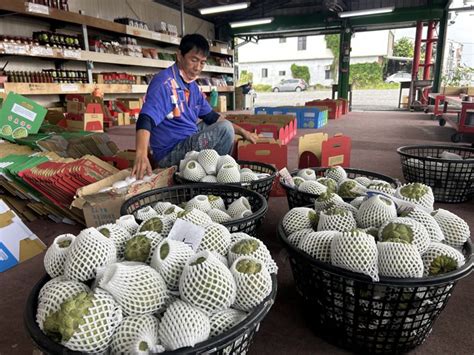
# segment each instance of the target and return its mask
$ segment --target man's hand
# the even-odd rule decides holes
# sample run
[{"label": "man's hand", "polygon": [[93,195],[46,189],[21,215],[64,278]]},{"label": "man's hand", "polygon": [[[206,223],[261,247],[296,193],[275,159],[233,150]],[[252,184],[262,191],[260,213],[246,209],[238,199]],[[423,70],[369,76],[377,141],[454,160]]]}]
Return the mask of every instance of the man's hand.
[{"label": "man's hand", "polygon": [[145,173],[147,175],[151,175],[152,173],[152,169],[151,165],[147,156],[141,155],[137,155],[135,160],[133,169],[131,175],[132,176],[136,176],[137,179],[140,180],[144,177]]},{"label": "man's hand", "polygon": [[253,144],[255,144],[257,142],[259,135],[255,133],[247,131],[248,130],[244,130],[241,132],[244,139],[251,142]]}]

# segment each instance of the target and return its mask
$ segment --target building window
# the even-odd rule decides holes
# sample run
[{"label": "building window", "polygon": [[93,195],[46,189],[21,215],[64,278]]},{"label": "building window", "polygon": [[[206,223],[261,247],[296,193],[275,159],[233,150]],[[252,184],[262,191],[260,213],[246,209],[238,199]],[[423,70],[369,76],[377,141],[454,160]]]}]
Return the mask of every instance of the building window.
[{"label": "building window", "polygon": [[286,43],[286,38],[279,38],[279,43]]},{"label": "building window", "polygon": [[279,71],[279,76],[285,76],[286,75],[286,71]]},{"label": "building window", "polygon": [[304,37],[298,37],[298,45],[297,50],[306,50],[306,36],[302,36]]},{"label": "building window", "polygon": [[325,79],[330,79],[332,78],[332,74],[331,70],[325,70]]},{"label": "building window", "polygon": [[262,68],[262,78],[267,78],[268,76],[268,69],[266,68]]}]

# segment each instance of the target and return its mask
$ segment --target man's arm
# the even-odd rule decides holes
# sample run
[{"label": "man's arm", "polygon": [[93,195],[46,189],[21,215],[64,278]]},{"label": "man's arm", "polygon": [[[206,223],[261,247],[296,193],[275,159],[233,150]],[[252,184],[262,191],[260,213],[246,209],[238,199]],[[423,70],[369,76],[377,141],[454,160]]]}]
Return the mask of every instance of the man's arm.
[{"label": "man's arm", "polygon": [[[241,127],[237,125],[232,123],[234,130],[235,133],[242,136],[245,140],[249,141],[253,144],[257,142],[258,138],[258,134],[254,133],[255,132],[250,132]],[[226,120],[225,115],[221,114],[217,122]]]},{"label": "man's arm", "polygon": [[152,126],[153,124],[152,120],[148,116],[144,115],[140,115],[137,122],[136,141],[136,156],[133,169],[131,175],[137,177],[137,179],[142,179],[145,174],[150,175],[152,172],[152,168],[148,158],[148,150]]}]

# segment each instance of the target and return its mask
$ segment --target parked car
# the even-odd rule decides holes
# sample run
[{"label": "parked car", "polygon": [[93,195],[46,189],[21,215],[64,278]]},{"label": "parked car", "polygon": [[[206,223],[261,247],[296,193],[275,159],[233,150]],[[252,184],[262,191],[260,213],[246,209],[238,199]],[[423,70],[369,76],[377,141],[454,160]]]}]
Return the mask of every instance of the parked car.
[{"label": "parked car", "polygon": [[297,92],[302,91],[307,89],[308,85],[303,79],[283,79],[279,84],[275,85],[272,89],[273,92],[286,91],[295,91]]},{"label": "parked car", "polygon": [[394,83],[407,82],[411,81],[411,74],[406,72],[398,72],[389,76],[385,79],[385,82],[390,83]]}]

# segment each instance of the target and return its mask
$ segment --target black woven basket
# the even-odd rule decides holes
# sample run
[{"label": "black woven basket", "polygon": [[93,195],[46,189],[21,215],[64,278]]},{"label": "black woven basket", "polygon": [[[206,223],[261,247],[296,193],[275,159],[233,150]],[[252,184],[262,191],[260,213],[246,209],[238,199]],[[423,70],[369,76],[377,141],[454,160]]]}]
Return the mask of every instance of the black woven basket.
[{"label": "black woven basket", "polygon": [[257,228],[260,226],[262,220],[266,213],[268,206],[266,199],[257,192],[242,187],[226,184],[228,185],[199,183],[190,185],[180,185],[152,190],[137,195],[124,202],[121,208],[121,215],[134,214],[138,210],[144,207],[152,205],[159,201],[166,202],[170,202],[174,204],[179,204],[188,201],[196,195],[213,195],[222,197],[226,205],[243,196],[247,198],[251,207],[253,212],[250,216],[222,223],[231,233],[244,232],[250,235],[255,236]]},{"label": "black woven basket", "polygon": [[[268,200],[277,172],[276,168],[271,165],[259,162],[246,161],[238,160],[237,162],[241,168],[249,168],[254,172],[260,174],[262,173],[269,174],[269,176],[264,178],[253,181],[249,183],[240,183],[230,184],[228,185],[240,186],[245,187],[251,190],[259,193],[263,196]],[[176,183],[181,184],[193,184],[197,183],[192,181],[184,179],[177,171],[174,175],[174,179]]]},{"label": "black woven basket", "polygon": [[[298,191],[296,187],[291,186],[284,182],[280,178],[280,184],[282,185],[286,192],[289,208],[290,209],[297,207],[303,207],[308,205],[313,204],[318,195],[308,193],[300,191]],[[366,177],[370,179],[377,179],[385,181],[391,184],[395,188],[400,187],[400,182],[396,179],[392,178],[388,176],[373,172],[359,169],[344,168],[347,174],[348,178],[353,179],[360,176]],[[325,172],[329,167],[315,167],[317,168],[312,168],[315,172],[317,177],[323,177]],[[297,169],[291,172],[291,176],[296,176],[299,170]]]},{"label": "black woven basket", "polygon": [[[411,146],[404,146],[396,149],[400,156],[403,174],[406,182],[418,182],[426,184],[432,188],[436,202],[457,203],[464,202],[470,200],[474,194],[474,148],[452,145],[413,145]],[[445,151],[457,154],[461,156],[463,160],[440,159],[439,156]]]},{"label": "black woven basket", "polygon": [[[219,336],[213,338],[198,344],[192,348],[185,348],[173,351],[161,353],[162,354],[241,354],[247,353],[251,345],[258,330],[260,323],[269,311],[275,300],[277,289],[277,279],[275,274],[272,274],[272,290],[269,296],[246,317],[243,321]],[[43,285],[51,278],[46,274],[33,288],[28,298],[24,315],[24,322],[27,332],[40,350],[47,354],[66,354],[74,355],[83,353],[70,350],[55,342],[46,336],[41,330],[36,322],[36,312],[38,304],[38,295]]]},{"label": "black woven basket", "polygon": [[473,262],[471,242],[465,243],[464,250],[467,262],[458,270],[435,277],[427,277],[415,279],[401,279],[381,277],[379,282],[372,282],[368,276],[348,271],[314,259],[308,254],[291,245],[280,223],[278,230],[278,235],[288,253],[297,291],[302,299],[303,311],[313,330],[328,341],[357,353],[403,353],[421,344],[431,331],[434,322],[446,305],[457,282],[471,272]]}]

